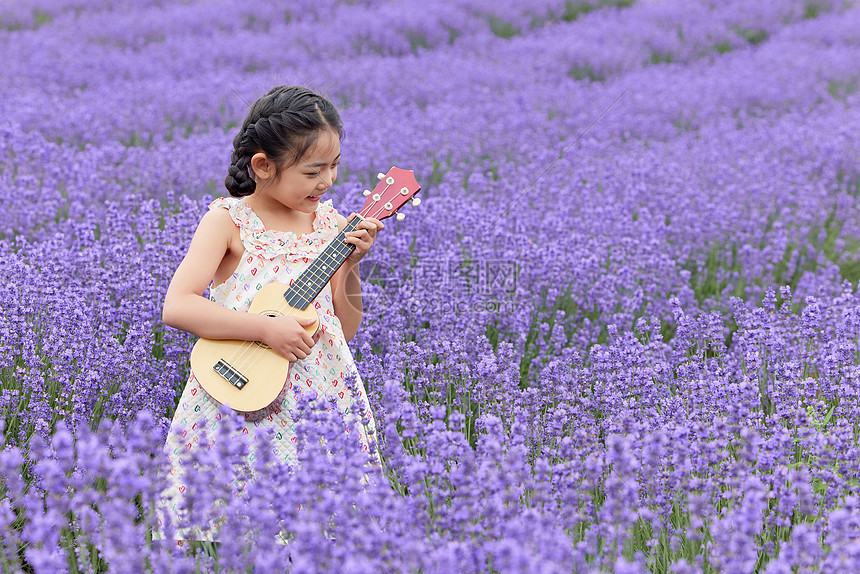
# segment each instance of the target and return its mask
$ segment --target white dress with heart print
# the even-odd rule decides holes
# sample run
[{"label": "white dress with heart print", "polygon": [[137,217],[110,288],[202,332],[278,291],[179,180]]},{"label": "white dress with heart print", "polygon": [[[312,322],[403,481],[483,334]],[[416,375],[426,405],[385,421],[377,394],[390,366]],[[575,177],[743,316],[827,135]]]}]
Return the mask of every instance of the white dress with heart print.
[{"label": "white dress with heart print", "polygon": [[[376,441],[375,425],[363,383],[358,375],[339,320],[334,313],[330,284],[326,286],[312,303],[320,318],[320,336],[308,357],[291,364],[287,382],[280,394],[270,405],[259,411],[245,414],[246,425],[241,432],[253,438],[264,428],[275,428],[275,441],[267,445],[276,457],[291,465],[296,459],[295,436],[290,412],[300,391],[312,389],[324,396],[333,395],[347,423],[357,422],[361,447],[368,451]],[[242,198],[218,198],[210,204],[210,209],[227,209],[239,231],[245,252],[233,275],[221,284],[210,288],[210,300],[230,309],[247,311],[255,294],[263,285],[273,282],[288,284],[300,275],[338,233],[336,211],[329,201],[320,203],[317,209],[312,232],[299,236],[293,233],[265,229],[261,221]],[[209,396],[192,374],[186,384],[171,424],[166,449],[170,462],[169,488],[165,495],[165,510],[172,513],[174,525],[182,498],[191,495],[183,477],[189,466],[183,463],[186,454],[202,445],[201,424],[205,419],[208,428],[207,435],[211,438],[221,418],[217,402]],[[364,426],[356,413],[352,412],[354,400],[367,410],[370,421]],[[344,379],[351,373],[356,379],[352,394],[344,385]],[[252,464],[257,455],[252,451],[248,463]]]}]

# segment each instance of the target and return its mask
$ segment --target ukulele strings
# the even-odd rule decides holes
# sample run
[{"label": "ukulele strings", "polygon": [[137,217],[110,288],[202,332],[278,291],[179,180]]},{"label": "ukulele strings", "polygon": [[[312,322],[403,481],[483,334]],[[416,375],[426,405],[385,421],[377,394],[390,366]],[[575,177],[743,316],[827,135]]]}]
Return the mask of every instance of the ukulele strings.
[{"label": "ukulele strings", "polygon": [[[231,364],[239,371],[252,367],[265,355],[265,350],[271,347],[265,347],[257,341],[245,341],[230,357]],[[287,304],[286,300],[273,310],[278,316],[295,316],[295,312],[300,311]],[[369,217],[376,217],[385,211],[384,206]],[[375,200],[370,205],[371,209],[382,200]],[[244,357],[249,350],[253,352],[248,357]],[[359,212],[359,216],[363,217]]]}]

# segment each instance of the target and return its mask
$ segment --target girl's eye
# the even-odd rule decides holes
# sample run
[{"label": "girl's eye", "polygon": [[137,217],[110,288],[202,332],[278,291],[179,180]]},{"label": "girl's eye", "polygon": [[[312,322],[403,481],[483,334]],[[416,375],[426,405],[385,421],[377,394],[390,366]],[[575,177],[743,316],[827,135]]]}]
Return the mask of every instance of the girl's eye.
[{"label": "girl's eye", "polygon": [[[305,174],[309,177],[318,177],[320,176],[320,172],[315,172],[311,173],[307,173]],[[332,169],[337,169],[337,168],[339,164],[335,163],[331,165]]]}]

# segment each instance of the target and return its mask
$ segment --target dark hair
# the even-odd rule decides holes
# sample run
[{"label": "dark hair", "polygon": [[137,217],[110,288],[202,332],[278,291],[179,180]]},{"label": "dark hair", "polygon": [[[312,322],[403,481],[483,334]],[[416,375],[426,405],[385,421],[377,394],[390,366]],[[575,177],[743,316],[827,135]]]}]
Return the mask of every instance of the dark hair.
[{"label": "dark hair", "polygon": [[252,156],[261,151],[275,163],[276,177],[282,168],[286,169],[296,164],[316,141],[321,130],[332,129],[340,139],[343,135],[343,125],[339,114],[334,106],[326,99],[306,88],[298,86],[277,86],[255,102],[251,107],[238,133],[234,139],[231,161],[225,181],[225,186],[233,197],[249,196],[256,190],[256,183],[251,176],[249,168]]}]

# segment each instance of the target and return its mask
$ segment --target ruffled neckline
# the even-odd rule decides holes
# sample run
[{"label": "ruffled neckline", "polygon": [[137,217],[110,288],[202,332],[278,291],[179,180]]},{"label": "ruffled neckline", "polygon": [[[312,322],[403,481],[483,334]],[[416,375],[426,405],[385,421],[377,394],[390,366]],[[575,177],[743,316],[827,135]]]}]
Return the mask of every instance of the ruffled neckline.
[{"label": "ruffled neckline", "polygon": [[331,206],[331,200],[321,201],[318,205],[315,211],[315,217],[312,223],[313,230],[309,232],[297,235],[295,232],[271,229],[267,229],[261,219],[246,201],[242,198],[238,198],[237,209],[240,213],[245,214],[245,219],[249,223],[251,228],[246,230],[255,233],[268,234],[275,237],[291,240],[308,236],[318,232],[323,228],[321,213],[321,208],[325,205]]},{"label": "ruffled neckline", "polygon": [[314,253],[319,249],[320,245],[330,239],[338,231],[336,213],[331,200],[321,201],[316,210],[313,225],[313,231],[298,235],[296,232],[267,229],[260,218],[242,198],[222,197],[213,201],[209,208],[221,207],[227,208],[234,222],[239,227],[241,239],[247,250],[260,254],[279,255],[292,254],[290,255],[305,256]]}]

